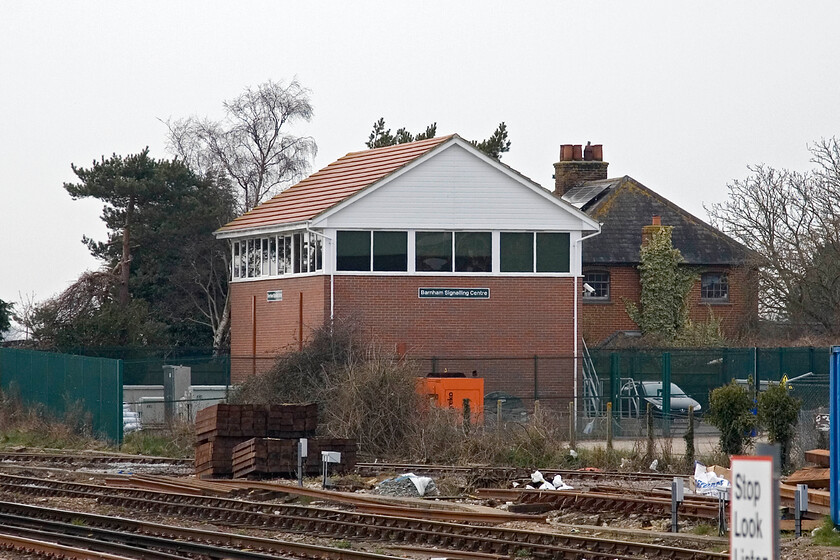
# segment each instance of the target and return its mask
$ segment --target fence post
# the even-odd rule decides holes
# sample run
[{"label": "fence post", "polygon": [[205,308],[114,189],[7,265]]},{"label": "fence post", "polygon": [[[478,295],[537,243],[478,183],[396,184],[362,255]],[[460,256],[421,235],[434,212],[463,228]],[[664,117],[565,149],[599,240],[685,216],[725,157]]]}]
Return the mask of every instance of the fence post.
[{"label": "fence post", "polygon": [[539,398],[538,395],[538,356],[534,355],[533,383],[534,384],[533,391],[533,397],[535,401]]},{"label": "fence post", "polygon": [[569,427],[570,431],[570,449],[576,449],[576,420],[574,410],[575,408],[573,400],[569,402],[569,407],[570,423]]},{"label": "fence post", "polygon": [[503,419],[502,420],[503,400],[499,398],[496,402],[497,423],[496,426],[497,430],[501,430]]},{"label": "fence post", "polygon": [[612,413],[616,407],[619,388],[620,374],[620,355],[614,352],[610,354],[610,381],[609,385],[610,389],[610,397],[608,405],[608,415],[611,421],[612,419]]},{"label": "fence post", "polygon": [[607,451],[612,451],[613,447],[613,437],[612,414],[612,402],[607,402],[607,427],[607,441],[606,443],[607,447]]},{"label": "fence post", "polygon": [[669,351],[662,354],[662,396],[663,430],[664,437],[670,437],[671,411],[671,355]]}]

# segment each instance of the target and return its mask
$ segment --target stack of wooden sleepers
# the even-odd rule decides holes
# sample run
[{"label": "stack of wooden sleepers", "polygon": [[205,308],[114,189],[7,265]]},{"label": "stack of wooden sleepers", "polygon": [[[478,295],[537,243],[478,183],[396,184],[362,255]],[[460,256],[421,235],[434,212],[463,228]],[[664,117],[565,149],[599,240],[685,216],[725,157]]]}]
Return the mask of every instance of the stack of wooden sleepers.
[{"label": "stack of wooden sleepers", "polygon": [[[270,438],[253,438],[236,446],[232,453],[233,478],[257,477],[261,476],[291,474],[297,472],[297,440]],[[304,474],[315,475],[321,471],[321,451],[336,451],[341,453],[341,460],[339,464],[331,465],[329,469],[340,472],[350,470],[356,465],[356,441],[349,439],[323,439],[308,439],[308,453],[303,465]]]},{"label": "stack of wooden sleepers", "polygon": [[805,452],[805,460],[816,465],[803,468],[789,475],[780,486],[781,499],[783,504],[792,503],[797,484],[808,484],[808,492],[809,512],[820,515],[830,515],[830,493],[828,489],[830,485],[830,456],[828,450],[816,449]]},{"label": "stack of wooden sleepers", "polygon": [[[238,468],[242,475],[263,475],[293,473],[297,467],[297,439],[313,437],[317,426],[317,405],[312,403],[302,404],[252,405],[219,404],[197,411],[196,423],[195,474],[200,478],[234,476],[234,450],[243,443],[254,442],[237,452]],[[317,450],[317,457],[312,457],[320,469],[320,451],[342,451],[342,460],[337,470],[350,469],[355,466],[355,440],[325,440],[309,439],[309,457]],[[262,440],[270,440],[282,442],[269,444],[257,443]]]}]

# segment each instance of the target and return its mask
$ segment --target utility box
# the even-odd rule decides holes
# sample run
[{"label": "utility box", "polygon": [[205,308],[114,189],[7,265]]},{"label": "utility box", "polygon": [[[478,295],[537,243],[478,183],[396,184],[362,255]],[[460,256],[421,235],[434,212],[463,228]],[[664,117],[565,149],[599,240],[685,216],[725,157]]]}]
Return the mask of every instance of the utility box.
[{"label": "utility box", "polygon": [[165,421],[168,425],[175,419],[175,403],[185,395],[191,383],[191,368],[186,366],[181,366],[163,365],[164,377],[164,401]]},{"label": "utility box", "polygon": [[431,404],[443,408],[450,408],[461,411],[463,415],[465,400],[468,400],[471,419],[471,423],[477,424],[483,422],[484,395],[484,378],[446,377],[427,377],[419,379],[418,388],[419,393],[426,397]]}]

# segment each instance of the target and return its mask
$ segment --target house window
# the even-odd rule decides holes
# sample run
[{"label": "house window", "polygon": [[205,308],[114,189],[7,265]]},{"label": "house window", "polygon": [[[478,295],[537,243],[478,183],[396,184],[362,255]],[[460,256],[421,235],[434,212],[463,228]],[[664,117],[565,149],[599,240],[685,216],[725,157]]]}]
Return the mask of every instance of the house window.
[{"label": "house window", "polygon": [[586,300],[610,300],[610,274],[606,271],[589,271],[584,273],[584,283],[588,285],[592,290],[585,289],[583,296]]},{"label": "house window", "polygon": [[407,271],[408,262],[407,239],[407,232],[403,231],[373,231],[373,271],[386,271],[403,272]]},{"label": "house window", "polygon": [[421,272],[452,272],[453,268],[452,255],[452,232],[416,232],[415,237],[416,263],[416,271]]},{"label": "house window", "polygon": [[726,273],[720,272],[711,272],[702,274],[701,279],[701,301],[706,302],[729,302],[729,292],[728,277]]},{"label": "house window", "polygon": [[371,267],[371,231],[337,231],[337,270],[342,271],[370,271]]},{"label": "house window", "polygon": [[492,260],[492,237],[490,232],[455,232],[455,272],[491,272],[492,268],[491,264]]}]

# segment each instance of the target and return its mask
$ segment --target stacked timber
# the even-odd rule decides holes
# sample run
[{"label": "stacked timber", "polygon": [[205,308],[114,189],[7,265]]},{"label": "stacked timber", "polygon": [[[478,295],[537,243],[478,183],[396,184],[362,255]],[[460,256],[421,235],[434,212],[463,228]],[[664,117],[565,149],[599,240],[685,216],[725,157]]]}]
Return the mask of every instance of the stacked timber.
[{"label": "stacked timber", "polygon": [[[297,470],[297,441],[292,439],[264,438],[254,438],[237,445],[232,452],[233,478],[255,478],[272,475],[277,476],[294,474]],[[356,440],[350,439],[308,439],[308,456],[303,464],[304,474],[313,475],[319,474],[321,467],[321,451],[336,451],[341,453],[341,461],[337,464],[331,464],[330,468],[332,472],[349,472],[356,466]]]},{"label": "stacked timber", "polygon": [[290,474],[297,471],[297,439],[308,438],[308,459],[304,466],[306,474],[316,474],[320,472],[321,451],[341,451],[341,463],[330,467],[338,472],[355,468],[356,454],[356,440],[338,439],[313,439],[317,426],[317,405],[312,403],[301,404],[248,405],[218,404],[198,411],[196,417],[195,473],[198,478],[221,477],[235,477]]}]

